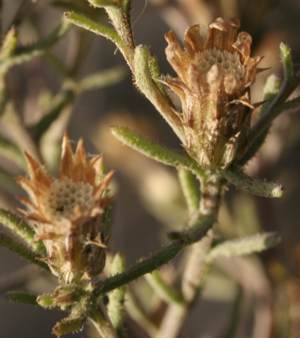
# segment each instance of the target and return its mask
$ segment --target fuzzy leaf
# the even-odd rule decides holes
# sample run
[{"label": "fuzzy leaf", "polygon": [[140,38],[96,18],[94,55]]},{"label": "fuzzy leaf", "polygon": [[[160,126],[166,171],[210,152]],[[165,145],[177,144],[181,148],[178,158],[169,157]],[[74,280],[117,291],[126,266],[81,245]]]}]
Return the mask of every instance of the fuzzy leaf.
[{"label": "fuzzy leaf", "polygon": [[165,119],[179,139],[182,141],[182,125],[178,117],[174,111],[168,99],[161,91],[152,78],[152,75],[154,71],[153,66],[153,60],[147,47],[141,45],[135,48],[134,61],[134,70],[135,80],[138,87],[146,97],[160,113],[163,118]]},{"label": "fuzzy leaf", "polygon": [[25,292],[15,291],[9,291],[11,292],[7,292],[6,295],[7,299],[15,303],[29,304],[32,305],[38,305],[36,301],[37,297],[36,295]]},{"label": "fuzzy leaf", "polygon": [[104,37],[110,40],[116,44],[119,45],[121,42],[120,38],[114,29],[111,28],[94,20],[87,16],[78,13],[73,11],[69,11],[64,13],[66,20],[79,27],[83,28],[96,34]]},{"label": "fuzzy leaf", "polygon": [[63,20],[59,26],[52,32],[48,36],[33,44],[28,46],[17,47],[11,57],[5,59],[0,62],[0,72],[4,73],[8,71],[11,67],[27,62],[31,60],[35,57],[39,56],[47,51],[47,49],[51,47],[67,32],[69,28],[69,24]]},{"label": "fuzzy leaf", "polygon": [[111,7],[117,7],[117,9],[120,5],[118,0],[88,0],[89,4],[94,7],[98,8]]},{"label": "fuzzy leaf", "polygon": [[191,171],[198,176],[202,177],[206,175],[205,171],[196,164],[196,162],[189,157],[178,153],[155,143],[140,136],[131,131],[127,128],[123,127],[112,127],[112,133],[117,139],[131,148],[141,153],[145,156],[162,163],[166,165],[172,166],[177,168],[180,167],[187,169]]},{"label": "fuzzy leaf", "polygon": [[283,191],[283,187],[279,184],[258,179],[249,177],[239,170],[236,169],[232,170],[228,170],[220,172],[220,173],[227,181],[235,186],[239,189],[246,192],[257,196],[269,198],[278,198],[282,197]]},{"label": "fuzzy leaf", "polygon": [[179,167],[178,171],[178,175],[183,194],[185,198],[186,202],[189,212],[191,215],[198,210],[199,207],[200,195],[199,183],[191,172],[185,169]]},{"label": "fuzzy leaf", "polygon": [[164,300],[168,303],[173,304],[182,305],[184,304],[184,300],[180,293],[179,293],[171,286],[166,283],[161,276],[158,270],[155,271],[149,274],[145,275],[145,277],[149,284],[158,295]]},{"label": "fuzzy leaf", "polygon": [[52,330],[52,332],[56,337],[60,337],[64,335],[77,333],[77,332],[81,331],[86,321],[86,317],[80,317],[74,318],[70,316],[71,317],[67,317],[56,323]]},{"label": "fuzzy leaf", "polygon": [[14,52],[17,46],[17,34],[15,28],[11,28],[7,33],[5,37],[1,48],[0,55],[0,62],[11,56]]},{"label": "fuzzy leaf", "polygon": [[244,154],[240,160],[239,158],[238,164],[243,165],[254,155],[263,143],[267,135],[273,121],[283,110],[281,108],[285,101],[296,88],[298,86],[299,82],[294,73],[293,64],[291,55],[291,51],[289,47],[282,42],[280,45],[280,53],[283,66],[284,76],[282,83],[278,92],[271,100],[264,105],[263,113],[262,113],[260,118],[250,131],[247,148]]},{"label": "fuzzy leaf", "polygon": [[219,257],[227,257],[247,255],[260,252],[266,250],[275,246],[280,243],[280,238],[277,233],[271,232],[265,232],[267,233],[262,233],[238,239],[230,240],[224,242],[214,247],[209,253],[207,259],[208,261],[212,261]]},{"label": "fuzzy leaf", "polygon": [[123,67],[113,67],[113,68],[98,72],[87,76],[79,82],[79,90],[82,91],[97,89],[112,85],[119,82],[119,81],[123,79],[126,73]]},{"label": "fuzzy leaf", "polygon": [[[123,325],[125,312],[124,311],[124,302],[126,286],[121,287],[114,290],[108,294],[109,302],[107,308],[107,312],[113,326],[116,330],[121,330]],[[125,268],[125,260],[120,254],[116,254],[113,259],[110,272],[112,276],[124,272]]]},{"label": "fuzzy leaf", "polygon": [[8,249],[14,252],[27,261],[36,265],[37,265],[45,270],[49,271],[48,267],[46,264],[39,260],[39,256],[38,256],[27,247],[24,245],[18,242],[14,239],[6,234],[2,233],[0,233],[0,246],[6,247]]},{"label": "fuzzy leaf", "polygon": [[41,241],[36,242],[34,238],[35,234],[33,230],[24,220],[8,211],[3,209],[0,209],[0,223],[4,226],[11,230],[13,233],[17,235],[23,240],[32,248],[34,252],[39,253],[45,253],[45,249]]}]

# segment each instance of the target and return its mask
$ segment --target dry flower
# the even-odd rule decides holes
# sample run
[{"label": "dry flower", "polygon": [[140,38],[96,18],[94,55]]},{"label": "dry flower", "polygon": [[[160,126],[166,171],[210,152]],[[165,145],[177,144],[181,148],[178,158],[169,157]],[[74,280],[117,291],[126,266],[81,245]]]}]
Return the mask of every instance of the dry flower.
[{"label": "dry flower", "polygon": [[184,146],[191,156],[201,165],[209,169],[222,168],[227,167],[238,155],[246,141],[250,125],[252,106],[250,102],[249,88],[255,79],[258,64],[262,58],[250,56],[252,37],[244,31],[238,34],[239,22],[234,20],[228,21],[218,18],[209,25],[208,31],[202,31],[199,25],[194,25],[187,30],[184,40],[184,48],[182,48],[173,32],[167,32],[166,37],[168,44],[166,51],[167,59],[179,77],[175,78],[168,76],[162,79],[180,99],[183,112],[179,115],[182,122],[184,135]]},{"label": "dry flower", "polygon": [[105,240],[102,232],[102,218],[104,211],[110,200],[107,194],[107,187],[112,177],[112,171],[104,177],[102,171],[102,157],[94,156],[88,159],[85,150],[82,139],[78,143],[74,154],[72,151],[69,139],[65,136],[63,140],[61,161],[59,177],[54,179],[31,155],[26,154],[29,174],[29,178],[25,177],[18,178],[18,182],[29,195],[29,199],[21,196],[20,201],[27,207],[22,212],[31,223],[35,230],[37,240],[42,240],[47,250],[47,256],[45,260],[52,272],[66,283],[70,283],[86,277],[93,277],[102,271],[105,261]]}]

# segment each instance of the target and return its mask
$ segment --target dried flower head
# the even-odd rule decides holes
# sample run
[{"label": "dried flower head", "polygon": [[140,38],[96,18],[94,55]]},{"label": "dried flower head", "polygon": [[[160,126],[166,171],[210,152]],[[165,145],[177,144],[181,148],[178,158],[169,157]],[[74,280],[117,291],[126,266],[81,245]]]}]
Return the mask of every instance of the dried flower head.
[{"label": "dried flower head", "polygon": [[25,177],[18,178],[19,184],[27,191],[29,198],[20,198],[21,202],[26,206],[26,210],[21,210],[27,219],[31,222],[35,230],[37,240],[42,240],[47,250],[47,256],[45,260],[54,274],[67,283],[86,277],[93,277],[103,270],[105,259],[105,245],[102,230],[102,218],[104,211],[110,200],[107,194],[107,187],[112,177],[112,171],[105,176],[101,171],[102,157],[94,156],[88,160],[82,140],[78,142],[75,153],[72,152],[70,142],[66,136],[63,139],[60,171],[58,179],[51,177],[44,168],[30,155],[26,154],[29,174],[29,178]]},{"label": "dried flower head", "polygon": [[173,32],[167,33],[165,37],[168,43],[166,50],[167,59],[177,74],[178,78],[166,77],[162,80],[180,97],[182,109],[180,116],[182,122],[184,135],[184,145],[188,152],[203,166],[210,169],[226,167],[233,161],[245,143],[250,125],[251,112],[253,108],[250,102],[249,93],[249,88],[256,78],[257,64],[261,61],[260,57],[250,57],[252,37],[246,32],[238,32],[239,24],[236,20],[227,21],[219,18],[209,25],[208,31],[202,32],[199,25],[194,25],[187,30],[184,40],[184,48],[182,48]]}]

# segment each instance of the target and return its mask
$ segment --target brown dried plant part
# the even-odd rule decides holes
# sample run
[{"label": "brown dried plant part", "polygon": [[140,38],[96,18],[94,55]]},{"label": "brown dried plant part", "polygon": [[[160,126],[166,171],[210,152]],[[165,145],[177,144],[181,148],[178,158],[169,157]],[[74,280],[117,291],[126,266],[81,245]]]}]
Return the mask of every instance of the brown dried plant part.
[{"label": "brown dried plant part", "polygon": [[101,233],[102,217],[105,208],[111,200],[107,195],[107,188],[113,175],[113,171],[104,176],[102,172],[102,160],[100,156],[87,157],[83,142],[79,140],[74,154],[69,141],[66,135],[63,140],[61,161],[59,177],[55,178],[49,175],[43,166],[39,163],[29,154],[25,154],[28,167],[29,177],[19,177],[18,182],[28,194],[29,198],[19,198],[27,209],[21,211],[31,223],[35,230],[37,239],[44,242],[47,252],[45,260],[54,274],[67,283],[86,277],[93,277],[102,271],[105,261],[105,241]]},{"label": "brown dried plant part", "polygon": [[255,79],[258,64],[262,57],[250,57],[252,38],[248,33],[241,31],[238,35],[239,22],[235,20],[227,21],[219,18],[210,24],[208,30],[204,31],[199,25],[194,25],[186,31],[184,39],[184,48],[182,48],[173,32],[168,32],[165,37],[167,41],[166,55],[169,62],[179,77],[166,76],[162,80],[180,99],[183,113],[178,113],[183,125],[184,133],[184,146],[193,158],[201,165],[209,169],[221,168],[227,167],[236,158],[246,142],[248,131],[250,127],[251,113],[255,107],[251,106],[249,89]]}]

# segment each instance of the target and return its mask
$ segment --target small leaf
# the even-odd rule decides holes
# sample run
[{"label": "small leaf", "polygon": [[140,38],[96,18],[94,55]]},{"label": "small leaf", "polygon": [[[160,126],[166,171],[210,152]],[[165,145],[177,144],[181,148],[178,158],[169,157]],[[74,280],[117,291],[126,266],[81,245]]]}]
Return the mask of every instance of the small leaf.
[{"label": "small leaf", "polygon": [[108,86],[112,85],[118,82],[123,78],[126,73],[123,67],[113,67],[113,68],[98,72],[87,76],[79,82],[78,86],[79,86],[80,91],[84,91],[102,88]]},{"label": "small leaf", "polygon": [[250,159],[253,157],[263,143],[267,135],[273,121],[282,111],[282,107],[285,101],[296,88],[298,86],[299,82],[294,73],[293,64],[291,55],[291,51],[289,47],[283,43],[280,43],[280,50],[281,58],[283,65],[284,77],[282,83],[278,92],[272,99],[263,106],[263,111],[260,118],[252,128],[249,134],[247,148],[243,156],[238,160],[238,164],[242,166]]},{"label": "small leaf", "polygon": [[258,179],[249,177],[239,170],[226,170],[220,173],[228,182],[234,185],[239,189],[246,192],[257,196],[269,198],[278,198],[282,197],[283,191],[283,187],[279,184]]},{"label": "small leaf", "polygon": [[266,232],[238,239],[230,240],[224,242],[214,247],[209,253],[206,259],[210,262],[219,257],[227,257],[247,255],[257,253],[266,250],[275,246],[280,243],[280,239],[279,235],[273,232]]},{"label": "small leaf", "polygon": [[163,279],[160,274],[158,270],[156,270],[149,274],[146,274],[145,277],[148,283],[159,296],[168,303],[171,304],[182,305],[184,304],[184,300],[180,293],[175,290],[172,286],[167,284]]},{"label": "small leaf", "polygon": [[41,253],[45,253],[45,249],[41,241],[35,241],[34,236],[36,235],[35,234],[32,228],[24,220],[10,212],[6,210],[2,209],[0,209],[0,223],[4,226],[11,230],[13,233],[17,235],[23,240],[32,248],[34,252]]},{"label": "small leaf", "polygon": [[185,198],[186,202],[189,212],[191,215],[198,210],[199,207],[200,195],[199,183],[191,172],[185,169],[179,167],[178,171],[178,175],[183,194]]},{"label": "small leaf", "polygon": [[31,60],[35,57],[39,56],[47,51],[47,49],[53,46],[69,29],[69,25],[64,19],[59,26],[52,32],[46,37],[33,44],[26,46],[17,47],[14,52],[11,56],[0,63],[0,72],[3,73],[7,72],[11,67],[27,62]]},{"label": "small leaf", "polygon": [[47,265],[38,259],[40,258],[28,248],[22,244],[18,242],[17,241],[6,234],[2,233],[0,233],[0,246],[2,246],[14,252],[24,259],[33,264],[37,265],[47,271],[49,271],[49,269]]},{"label": "small leaf", "polygon": [[286,44],[282,42],[280,44],[280,54],[284,70],[285,74],[285,76],[289,82],[294,80],[294,69],[293,62],[291,54],[291,48]]},{"label": "small leaf", "polygon": [[153,60],[147,47],[141,45],[135,48],[134,59],[134,70],[135,80],[138,87],[146,97],[154,106],[160,113],[163,118],[165,119],[176,135],[183,142],[182,124],[175,112],[173,108],[170,104],[169,99],[162,93],[160,89],[157,85],[152,78],[152,73],[155,72],[153,65]]},{"label": "small leaf", "polygon": [[69,11],[64,13],[66,20],[79,27],[83,28],[96,34],[104,37],[110,40],[116,44],[118,46],[121,42],[120,38],[114,29],[111,28],[94,20],[87,16],[78,13],[73,11]]},{"label": "small leaf", "polygon": [[178,167],[182,167],[191,171],[198,176],[205,177],[206,175],[205,171],[197,165],[195,161],[189,157],[178,153],[155,143],[140,136],[131,131],[127,128],[123,127],[112,127],[112,133],[117,139],[131,148],[141,153],[145,156],[169,166]]},{"label": "small leaf", "polygon": [[32,305],[38,305],[36,301],[37,297],[36,295],[25,292],[15,291],[9,291],[11,292],[7,292],[6,295],[7,299],[15,303],[29,304]]},{"label": "small leaf", "polygon": [[51,309],[57,306],[55,302],[55,300],[52,294],[42,294],[37,297],[36,302],[42,307],[46,309]]},{"label": "small leaf", "polygon": [[88,0],[89,4],[94,7],[98,8],[111,7],[117,7],[117,9],[120,5],[118,0]]},{"label": "small leaf", "polygon": [[[122,324],[123,326],[125,312],[124,309],[124,302],[126,286],[121,287],[114,290],[108,294],[109,302],[107,308],[107,312],[112,324],[115,329],[122,329]],[[124,272],[125,268],[125,260],[120,254],[116,254],[113,259],[111,266],[111,276]]]},{"label": "small leaf", "polygon": [[16,28],[11,28],[7,33],[5,37],[1,48],[0,55],[0,62],[1,62],[7,58],[9,58],[14,52],[17,46],[17,33],[15,29]]},{"label": "small leaf", "polygon": [[77,333],[82,330],[84,325],[86,321],[86,317],[79,317],[75,318],[69,317],[67,317],[56,323],[52,330],[52,332],[56,337],[60,337],[64,335]]}]

